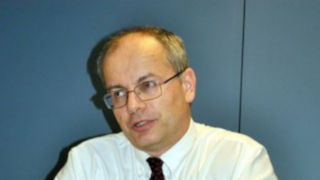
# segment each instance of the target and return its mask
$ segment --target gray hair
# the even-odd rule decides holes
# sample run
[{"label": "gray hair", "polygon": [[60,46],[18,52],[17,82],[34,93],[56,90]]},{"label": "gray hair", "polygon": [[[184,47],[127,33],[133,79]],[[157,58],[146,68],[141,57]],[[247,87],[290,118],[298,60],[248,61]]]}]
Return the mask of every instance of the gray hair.
[{"label": "gray hair", "polygon": [[119,39],[129,34],[134,33],[139,33],[152,36],[160,42],[166,51],[168,61],[172,66],[176,72],[184,71],[188,66],[188,62],[186,53],[183,41],[180,37],[169,31],[159,27],[147,26],[143,26],[141,27],[135,27],[122,30],[110,35],[106,40],[102,47],[97,60],[97,70],[101,80],[102,80],[104,84],[104,79],[102,73],[102,67],[105,57],[112,53],[116,49],[118,45]]}]

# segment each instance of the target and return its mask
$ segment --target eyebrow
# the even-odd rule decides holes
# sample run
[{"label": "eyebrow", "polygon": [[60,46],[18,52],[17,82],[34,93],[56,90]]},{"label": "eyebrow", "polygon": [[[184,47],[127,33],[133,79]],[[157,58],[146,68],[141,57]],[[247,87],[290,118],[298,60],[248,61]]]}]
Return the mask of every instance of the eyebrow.
[{"label": "eyebrow", "polygon": [[[151,77],[156,76],[152,73],[149,73],[141,77],[137,80],[136,84],[138,84]],[[106,89],[108,91],[112,90],[113,89],[118,89],[116,88],[121,89],[127,89],[123,86],[118,84],[111,86]]]},{"label": "eyebrow", "polygon": [[113,89],[125,89],[123,86],[119,85],[114,85],[112,86],[111,86],[106,89],[107,91],[111,91]]},{"label": "eyebrow", "polygon": [[137,84],[138,84],[143,81],[151,77],[152,77],[156,76],[152,73],[149,73],[143,76],[138,79]]}]

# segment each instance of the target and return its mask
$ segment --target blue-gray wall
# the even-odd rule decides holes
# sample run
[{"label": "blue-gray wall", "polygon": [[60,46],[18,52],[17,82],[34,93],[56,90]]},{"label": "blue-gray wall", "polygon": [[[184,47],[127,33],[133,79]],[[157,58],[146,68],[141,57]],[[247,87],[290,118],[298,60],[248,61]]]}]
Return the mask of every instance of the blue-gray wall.
[{"label": "blue-gray wall", "polygon": [[241,126],[242,132],[255,137],[266,145],[274,163],[276,171],[281,179],[300,179],[316,180],[320,179],[320,109],[320,0],[267,0],[263,1],[247,0],[245,38],[242,110]]},{"label": "blue-gray wall", "polygon": [[103,113],[96,102],[97,92],[92,81],[92,59],[99,41],[106,35],[120,28],[136,25],[155,25],[167,28],[182,36],[185,41],[191,66],[195,69],[198,81],[197,98],[193,105],[193,117],[197,121],[249,134],[267,147],[276,171],[280,179],[320,179],[320,173],[317,168],[320,163],[320,144],[318,140],[320,123],[320,85],[319,81],[320,57],[320,2],[316,0],[263,0],[259,1],[249,0],[174,0],[135,0],[65,1],[45,1],[39,0],[19,1],[1,0],[0,5],[0,116],[0,179],[50,179],[63,162],[69,147],[82,139],[105,133],[109,133],[116,129],[111,123],[110,111]]}]

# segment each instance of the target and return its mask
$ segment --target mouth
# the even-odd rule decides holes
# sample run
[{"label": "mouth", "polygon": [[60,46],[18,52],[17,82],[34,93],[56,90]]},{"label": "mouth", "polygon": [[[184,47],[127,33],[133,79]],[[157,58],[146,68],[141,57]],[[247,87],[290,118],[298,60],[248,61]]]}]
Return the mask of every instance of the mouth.
[{"label": "mouth", "polygon": [[141,121],[134,124],[135,127],[140,127],[144,126],[147,122],[148,121]]},{"label": "mouth", "polygon": [[140,121],[135,121],[132,125],[132,129],[137,132],[143,132],[148,130],[154,126],[155,120],[138,120]]}]

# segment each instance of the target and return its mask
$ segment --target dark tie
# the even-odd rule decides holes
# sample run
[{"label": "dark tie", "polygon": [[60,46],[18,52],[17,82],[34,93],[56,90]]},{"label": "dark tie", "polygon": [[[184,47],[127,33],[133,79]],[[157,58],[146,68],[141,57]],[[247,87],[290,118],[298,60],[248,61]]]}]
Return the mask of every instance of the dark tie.
[{"label": "dark tie", "polygon": [[159,158],[155,157],[149,157],[147,160],[148,163],[152,171],[152,173],[150,179],[151,180],[164,180],[164,176],[162,170],[163,161]]}]

